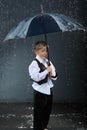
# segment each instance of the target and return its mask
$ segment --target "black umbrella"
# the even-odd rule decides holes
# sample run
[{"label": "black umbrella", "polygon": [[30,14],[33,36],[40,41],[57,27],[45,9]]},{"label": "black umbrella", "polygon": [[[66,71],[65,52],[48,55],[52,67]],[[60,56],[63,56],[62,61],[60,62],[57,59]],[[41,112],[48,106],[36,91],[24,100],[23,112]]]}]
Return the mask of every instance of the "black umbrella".
[{"label": "black umbrella", "polygon": [[62,14],[53,14],[47,13],[43,13],[41,14],[36,15],[33,17],[24,19],[24,20],[20,22],[17,26],[12,29],[11,30],[7,35],[4,40],[5,41],[9,40],[10,39],[15,39],[26,38],[32,36],[41,35],[39,34],[44,34],[46,42],[47,40],[46,34],[48,33],[59,32],[71,31],[80,30],[86,31],[85,30],[85,29],[81,24],[77,22],[73,19]]},{"label": "black umbrella", "polygon": [[57,14],[43,13],[45,14],[40,14],[36,15],[33,17],[24,19],[24,20],[20,22],[17,26],[12,29],[11,30],[7,35],[4,40],[5,41],[9,40],[10,39],[15,39],[26,38],[32,36],[43,34],[46,35],[47,33],[60,32],[70,31],[81,30],[85,31],[85,29],[81,24],[77,22],[73,19],[62,14]]}]

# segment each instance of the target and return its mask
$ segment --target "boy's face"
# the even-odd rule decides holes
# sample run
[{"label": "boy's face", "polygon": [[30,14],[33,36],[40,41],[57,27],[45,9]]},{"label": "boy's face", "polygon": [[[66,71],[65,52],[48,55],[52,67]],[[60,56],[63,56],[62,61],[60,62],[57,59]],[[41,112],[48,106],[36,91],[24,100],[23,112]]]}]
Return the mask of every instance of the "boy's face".
[{"label": "boy's face", "polygon": [[44,47],[44,46],[39,50],[35,50],[35,54],[37,55],[44,60],[48,57],[47,47]]}]

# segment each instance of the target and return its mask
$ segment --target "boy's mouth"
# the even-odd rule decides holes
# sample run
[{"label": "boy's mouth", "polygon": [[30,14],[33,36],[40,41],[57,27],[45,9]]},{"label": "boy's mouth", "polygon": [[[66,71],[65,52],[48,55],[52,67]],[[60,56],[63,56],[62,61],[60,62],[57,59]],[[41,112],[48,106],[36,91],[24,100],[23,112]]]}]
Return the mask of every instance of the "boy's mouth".
[{"label": "boy's mouth", "polygon": [[44,56],[41,58],[45,59],[48,57]]}]

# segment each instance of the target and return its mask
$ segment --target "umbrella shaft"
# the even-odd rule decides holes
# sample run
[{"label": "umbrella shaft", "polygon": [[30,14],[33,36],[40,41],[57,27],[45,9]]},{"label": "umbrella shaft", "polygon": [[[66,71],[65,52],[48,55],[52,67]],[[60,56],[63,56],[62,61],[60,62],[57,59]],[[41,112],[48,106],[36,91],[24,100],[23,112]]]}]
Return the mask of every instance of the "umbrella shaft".
[{"label": "umbrella shaft", "polygon": [[47,49],[48,57],[48,66],[50,66],[50,62],[49,51],[48,47],[47,45]]},{"label": "umbrella shaft", "polygon": [[[50,66],[50,62],[49,53],[48,45],[47,44],[47,48],[48,56],[48,66]],[[47,36],[48,35],[44,34],[45,38],[46,43],[47,41]]]}]

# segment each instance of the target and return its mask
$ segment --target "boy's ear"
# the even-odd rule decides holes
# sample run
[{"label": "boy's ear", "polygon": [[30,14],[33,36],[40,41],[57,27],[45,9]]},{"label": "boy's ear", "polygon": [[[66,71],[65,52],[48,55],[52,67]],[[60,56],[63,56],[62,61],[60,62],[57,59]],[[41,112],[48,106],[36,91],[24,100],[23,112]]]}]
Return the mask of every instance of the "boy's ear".
[{"label": "boy's ear", "polygon": [[37,56],[37,50],[34,50],[34,52]]}]

